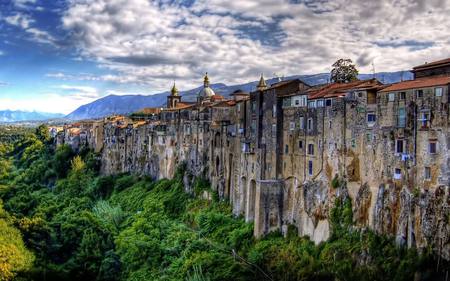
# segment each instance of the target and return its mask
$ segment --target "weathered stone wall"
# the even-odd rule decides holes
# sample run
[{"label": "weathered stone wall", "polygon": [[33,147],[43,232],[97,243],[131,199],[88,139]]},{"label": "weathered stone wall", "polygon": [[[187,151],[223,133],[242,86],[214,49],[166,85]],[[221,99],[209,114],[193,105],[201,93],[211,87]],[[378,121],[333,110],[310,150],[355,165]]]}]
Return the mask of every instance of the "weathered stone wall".
[{"label": "weathered stone wall", "polygon": [[[250,99],[238,102],[234,105],[201,106],[191,109],[166,112],[161,119],[138,122],[126,119],[97,121],[80,129],[84,134],[74,134],[72,128],[66,128],[63,136],[58,136],[58,143],[69,143],[74,147],[86,144],[102,155],[102,174],[126,172],[148,175],[154,178],[171,178],[177,165],[184,161],[192,175],[207,177],[221,198],[230,202],[234,214],[243,216],[248,221],[254,221],[256,237],[275,230],[286,232],[289,225],[297,226],[299,235],[307,235],[318,244],[330,236],[329,213],[340,189],[331,185],[334,177],[346,182],[345,196],[352,198],[355,224],[362,228],[368,227],[379,233],[392,235],[399,244],[421,248],[431,247],[446,259],[450,259],[450,197],[449,193],[450,175],[450,133],[448,129],[448,93],[446,88],[442,97],[435,97],[432,91],[425,89],[423,98],[418,99],[413,92],[406,91],[405,99],[388,100],[387,93],[377,93],[376,103],[367,103],[369,91],[361,90],[355,98],[335,97],[330,105],[316,108],[282,106],[282,96],[299,88],[290,84],[278,92],[277,88],[252,93]],[[406,119],[403,126],[399,126],[399,109],[404,107]],[[424,112],[429,113],[429,120],[422,124],[419,116]],[[376,122],[367,122],[367,113],[376,114]],[[404,140],[402,153],[397,152],[398,139]],[[430,153],[430,142],[436,143],[437,153]],[[424,171],[429,168],[430,176],[426,176]]]}]

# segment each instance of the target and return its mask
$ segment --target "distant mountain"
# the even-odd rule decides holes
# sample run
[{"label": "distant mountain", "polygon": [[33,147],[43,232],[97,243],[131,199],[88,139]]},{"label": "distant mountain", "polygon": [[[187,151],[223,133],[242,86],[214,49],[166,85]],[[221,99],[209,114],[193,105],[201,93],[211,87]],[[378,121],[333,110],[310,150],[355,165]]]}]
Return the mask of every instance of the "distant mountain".
[{"label": "distant mountain", "polygon": [[[147,96],[139,95],[127,95],[123,96],[111,95],[101,98],[91,103],[82,106],[65,117],[72,120],[78,120],[95,118],[99,118],[114,114],[128,114],[139,110],[146,107],[155,107],[164,106],[166,102],[166,98],[169,93],[169,91]],[[248,83],[236,85],[228,85],[221,83],[210,85],[215,92],[224,96],[228,96],[236,90],[240,90],[248,92],[255,90],[258,81],[254,81]],[[398,72],[388,72],[376,73],[375,78],[386,84],[394,83],[404,80],[411,80],[413,77],[411,72],[407,71],[400,71]],[[286,77],[282,79],[300,79],[311,86],[328,83],[331,76],[327,73],[310,75],[299,75]],[[197,93],[200,91],[201,87],[180,92],[184,101],[195,101]],[[374,77],[374,74],[360,74],[358,79],[369,79]],[[277,77],[267,80],[267,84],[272,84],[278,81]]]},{"label": "distant mountain", "polygon": [[64,115],[62,114],[31,111],[24,111],[16,110],[18,111],[6,110],[0,110],[0,122],[7,123],[11,122],[28,121],[39,121],[64,117]]}]

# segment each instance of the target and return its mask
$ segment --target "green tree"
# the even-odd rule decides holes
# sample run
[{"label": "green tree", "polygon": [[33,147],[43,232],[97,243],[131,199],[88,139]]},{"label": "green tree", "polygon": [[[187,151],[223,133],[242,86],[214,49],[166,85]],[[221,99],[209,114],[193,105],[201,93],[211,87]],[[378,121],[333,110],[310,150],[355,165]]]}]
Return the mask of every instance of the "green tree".
[{"label": "green tree", "polygon": [[17,229],[11,226],[11,220],[3,208],[1,201],[0,202],[0,281],[12,280],[16,274],[20,272],[25,271],[31,268],[34,258],[31,252],[28,251],[25,246],[20,233]]},{"label": "green tree", "polygon": [[36,130],[36,134],[39,139],[43,142],[48,142],[51,140],[51,136],[49,131],[49,127],[47,125],[43,124],[40,124]]},{"label": "green tree", "polygon": [[333,68],[331,72],[331,81],[333,82],[342,83],[346,83],[358,80],[358,71],[353,63],[351,59],[338,59],[332,66]]}]

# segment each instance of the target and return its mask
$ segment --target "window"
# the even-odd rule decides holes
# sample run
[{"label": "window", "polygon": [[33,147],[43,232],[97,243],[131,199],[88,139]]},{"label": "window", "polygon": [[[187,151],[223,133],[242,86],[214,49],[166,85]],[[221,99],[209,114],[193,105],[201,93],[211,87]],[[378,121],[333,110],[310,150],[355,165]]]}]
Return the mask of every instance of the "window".
[{"label": "window", "polygon": [[313,120],[312,118],[308,118],[308,122],[307,127],[308,131],[312,131],[313,129]]},{"label": "window", "polygon": [[300,124],[299,128],[303,130],[304,128],[304,118],[302,115],[299,119],[299,126]]},{"label": "window", "polygon": [[388,101],[391,102],[395,101],[395,93],[389,93],[388,96]]},{"label": "window", "polygon": [[272,136],[275,136],[276,134],[276,128],[277,130],[276,125],[277,124],[273,124],[272,127]]},{"label": "window", "polygon": [[367,122],[370,123],[375,123],[376,121],[376,114],[372,112],[373,113],[368,113],[367,116]]},{"label": "window", "polygon": [[290,131],[293,131],[295,128],[295,122],[290,122],[290,127],[289,125]]},{"label": "window", "polygon": [[402,177],[402,173],[400,168],[395,168],[394,175],[394,179],[401,179]]},{"label": "window", "polygon": [[304,141],[300,140],[298,146],[299,144],[299,149],[303,149],[303,142]]},{"label": "window", "polygon": [[254,135],[256,134],[256,120],[252,120],[251,125],[251,134]]},{"label": "window", "polygon": [[256,103],[254,100],[251,104],[251,109],[252,113],[255,113],[256,111]]},{"label": "window", "polygon": [[406,126],[406,112],[405,108],[398,108],[398,124],[397,122],[398,127],[403,128]]},{"label": "window", "polygon": [[332,104],[332,99],[326,99],[325,104],[327,106],[331,106]]},{"label": "window", "polygon": [[300,100],[296,99],[295,101],[295,105],[298,106],[300,105]]},{"label": "window", "polygon": [[416,90],[416,97],[419,98],[423,98],[423,90]]},{"label": "window", "polygon": [[420,113],[420,118],[419,120],[421,124],[422,128],[427,128],[428,126],[428,122],[430,119],[430,115],[429,111],[424,111]]},{"label": "window", "polygon": [[238,112],[240,112],[241,104],[239,104],[241,103],[237,104],[237,108]]},{"label": "window", "polygon": [[430,140],[429,143],[429,153],[431,154],[435,154],[437,151],[437,141],[434,140]]},{"label": "window", "polygon": [[403,154],[404,152],[404,140],[402,139],[397,139],[396,142],[396,150],[395,150],[397,154]]},{"label": "window", "polygon": [[362,98],[363,96],[363,92],[358,92],[357,94],[358,98]]},{"label": "window", "polygon": [[332,127],[332,122],[333,121],[329,120],[329,129],[333,128]]},{"label": "window", "polygon": [[308,103],[308,107],[311,108],[315,108],[316,106],[316,101],[309,101]]},{"label": "window", "polygon": [[308,144],[308,152],[307,150],[308,154],[309,155],[314,155],[314,144]]},{"label": "window", "polygon": [[424,176],[425,180],[430,180],[431,178],[431,168],[429,167],[425,167],[424,172]]},{"label": "window", "polygon": [[406,92],[400,92],[399,95],[399,99],[401,100],[405,100],[406,98]]},{"label": "window", "polygon": [[323,107],[324,105],[324,100],[318,100],[317,103],[317,107]]},{"label": "window", "polygon": [[444,88],[439,87],[437,88],[435,88],[435,96],[438,97],[442,97],[443,89]]},{"label": "window", "polygon": [[289,146],[287,145],[285,145],[285,154],[288,154],[289,152]]},{"label": "window", "polygon": [[273,108],[273,113],[272,117],[276,117],[277,109],[276,105],[274,103]]},{"label": "window", "polygon": [[313,161],[310,160],[308,163],[308,172],[309,176],[312,176],[313,174]]}]

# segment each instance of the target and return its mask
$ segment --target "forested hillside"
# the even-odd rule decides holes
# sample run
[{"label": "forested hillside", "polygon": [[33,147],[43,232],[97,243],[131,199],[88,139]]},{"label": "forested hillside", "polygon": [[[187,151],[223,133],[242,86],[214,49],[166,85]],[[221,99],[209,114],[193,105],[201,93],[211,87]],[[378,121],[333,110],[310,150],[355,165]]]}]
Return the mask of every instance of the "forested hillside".
[{"label": "forested hillside", "polygon": [[[5,211],[0,207],[0,280],[145,280],[375,280],[445,280],[445,271],[449,266],[425,253],[418,255],[415,250],[396,247],[391,239],[379,236],[370,231],[358,231],[352,225],[352,214],[350,200],[338,199],[332,211],[332,235],[328,241],[316,246],[306,237],[298,237],[295,227],[290,229],[286,238],[275,232],[260,240],[253,239],[253,226],[244,222],[242,218],[234,218],[227,203],[218,201],[206,181],[200,178],[195,179],[194,194],[184,193],[183,179],[185,171],[181,164],[175,178],[156,181],[127,174],[100,177],[98,157],[87,149],[76,154],[67,146],[54,147],[45,127],[40,127],[35,133],[19,139],[14,145],[0,145],[0,197]],[[211,200],[201,199],[206,190],[213,195]]]}]

